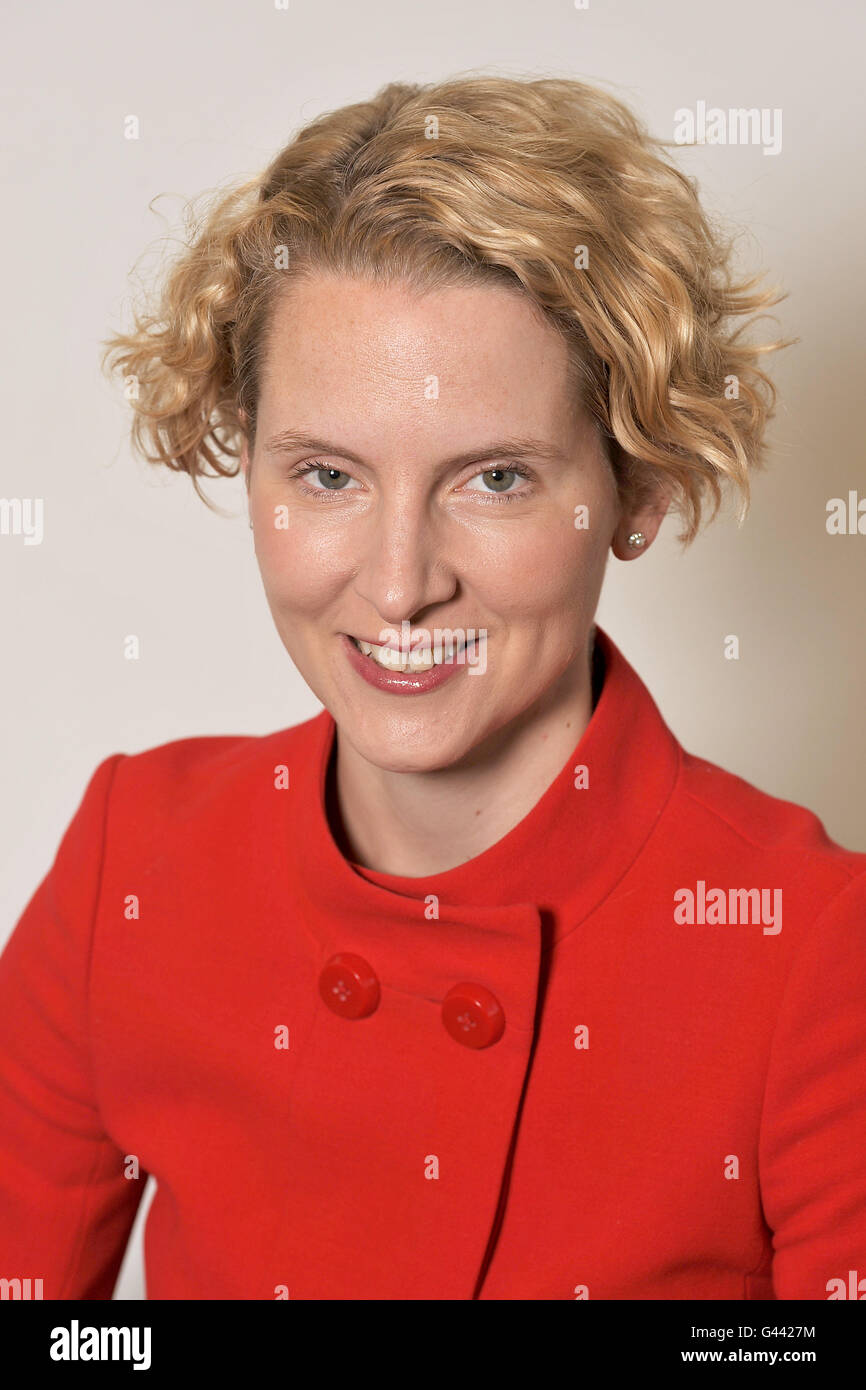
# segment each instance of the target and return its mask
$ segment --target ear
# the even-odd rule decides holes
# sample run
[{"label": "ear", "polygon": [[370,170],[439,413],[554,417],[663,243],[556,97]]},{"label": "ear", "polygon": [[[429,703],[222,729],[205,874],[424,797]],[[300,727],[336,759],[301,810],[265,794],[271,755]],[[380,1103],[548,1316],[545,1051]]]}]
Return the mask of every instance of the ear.
[{"label": "ear", "polygon": [[[622,513],[619,520],[611,542],[611,549],[617,558],[626,561],[636,559],[650,547],[670,506],[672,495],[669,487],[660,486],[654,497],[641,506]],[[628,544],[628,537],[635,533],[642,533],[645,538],[645,543],[638,547]]]},{"label": "ear", "polygon": [[247,430],[248,422],[246,414],[243,410],[239,410],[239,416],[244,433],[239,458],[240,464],[240,468],[243,474],[246,490],[249,491],[250,479],[249,474],[250,472],[251,460],[249,449],[249,439]]}]

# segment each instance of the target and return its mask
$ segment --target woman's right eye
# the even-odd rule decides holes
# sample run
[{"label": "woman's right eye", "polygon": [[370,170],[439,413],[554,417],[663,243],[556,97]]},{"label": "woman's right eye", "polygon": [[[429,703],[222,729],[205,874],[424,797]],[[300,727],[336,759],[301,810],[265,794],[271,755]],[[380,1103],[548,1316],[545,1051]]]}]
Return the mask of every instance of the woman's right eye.
[{"label": "woman's right eye", "polygon": [[315,469],[315,474],[318,481],[325,487],[336,490],[345,487],[351,480],[348,474],[340,470],[332,468],[324,469]]},{"label": "woman's right eye", "polygon": [[333,467],[323,466],[315,462],[311,462],[303,465],[293,472],[294,477],[310,476],[311,480],[315,479],[313,491],[337,491],[344,490],[354,481],[350,475],[344,471]]}]

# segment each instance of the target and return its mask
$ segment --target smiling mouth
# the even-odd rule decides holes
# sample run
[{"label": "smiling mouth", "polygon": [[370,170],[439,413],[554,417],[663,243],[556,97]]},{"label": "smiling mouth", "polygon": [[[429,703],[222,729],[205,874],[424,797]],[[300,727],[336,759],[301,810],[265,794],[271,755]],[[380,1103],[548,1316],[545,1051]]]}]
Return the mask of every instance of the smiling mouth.
[{"label": "smiling mouth", "polygon": [[[362,654],[382,668],[393,672],[406,673],[429,671],[438,666],[451,664],[466,650],[467,642],[435,643],[431,645],[420,645],[405,655],[401,649],[388,646],[379,646],[347,634],[354,645]],[[474,639],[467,645],[474,646]]]}]

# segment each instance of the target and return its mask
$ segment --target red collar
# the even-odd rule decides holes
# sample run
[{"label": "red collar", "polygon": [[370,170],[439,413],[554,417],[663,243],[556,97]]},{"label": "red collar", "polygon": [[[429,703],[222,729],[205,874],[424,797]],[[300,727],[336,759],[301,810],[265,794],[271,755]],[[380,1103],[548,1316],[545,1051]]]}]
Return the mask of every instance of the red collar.
[{"label": "red collar", "polygon": [[[430,995],[437,980],[446,991],[458,976],[462,953],[477,969],[479,933],[486,939],[485,952],[495,957],[504,952],[512,969],[524,953],[527,968],[538,956],[541,916],[549,917],[544,945],[568,933],[613,891],[647,841],[671,794],[679,771],[681,750],[642,681],[607,634],[596,625],[595,633],[604,661],[604,684],[589,723],[566,764],[527,816],[487,851],[447,872],[418,879],[360,874],[342,854],[334,841],[325,810],[325,777],[335,735],[335,724],[327,709],[303,726],[305,738],[294,743],[289,759],[291,788],[285,795],[295,804],[296,816],[290,843],[294,861],[294,886],[306,924],[328,954],[352,949],[369,959],[385,952],[393,987]],[[589,787],[576,790],[574,768],[588,768]],[[433,893],[438,899],[438,920],[426,900]]]}]

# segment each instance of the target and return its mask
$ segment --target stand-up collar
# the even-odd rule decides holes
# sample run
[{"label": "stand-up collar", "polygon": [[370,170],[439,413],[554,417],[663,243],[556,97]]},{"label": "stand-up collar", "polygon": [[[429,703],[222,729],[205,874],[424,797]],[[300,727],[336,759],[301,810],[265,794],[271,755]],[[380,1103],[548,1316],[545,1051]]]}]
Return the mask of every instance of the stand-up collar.
[{"label": "stand-up collar", "polygon": [[[350,950],[347,933],[357,940],[371,931],[387,941],[413,923],[420,938],[462,935],[468,939],[481,933],[515,947],[520,940],[536,949],[540,910],[552,914],[555,938],[572,929],[610,893],[643,847],[672,792],[680,764],[680,749],[643,682],[610,638],[597,624],[594,637],[604,665],[603,686],[589,722],[562,770],[523,820],[484,853],[444,873],[414,879],[357,869],[343,856],[332,834],[326,811],[326,777],[335,737],[335,721],[326,709],[307,724],[305,741],[292,749],[290,793],[298,814],[292,840],[296,880],[302,887],[307,924],[326,949]],[[401,953],[406,989],[429,988],[429,960],[413,956],[413,945],[404,938]],[[453,955],[443,979],[446,988],[455,979]],[[436,895],[439,918],[431,918],[430,895]]]}]

